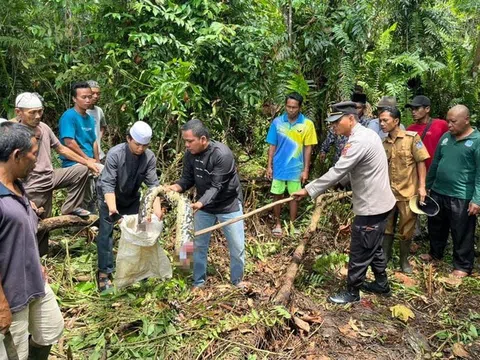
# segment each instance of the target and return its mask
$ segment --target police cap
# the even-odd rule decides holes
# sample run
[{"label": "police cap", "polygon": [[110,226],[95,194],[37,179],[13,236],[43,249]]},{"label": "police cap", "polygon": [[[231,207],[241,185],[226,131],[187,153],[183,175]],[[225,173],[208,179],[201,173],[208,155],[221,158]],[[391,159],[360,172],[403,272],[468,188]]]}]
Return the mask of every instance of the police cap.
[{"label": "police cap", "polygon": [[331,105],[330,111],[326,120],[328,122],[333,122],[337,121],[342,117],[345,115],[356,114],[357,114],[356,107],[356,103],[351,101],[343,101],[345,102],[341,102]]}]

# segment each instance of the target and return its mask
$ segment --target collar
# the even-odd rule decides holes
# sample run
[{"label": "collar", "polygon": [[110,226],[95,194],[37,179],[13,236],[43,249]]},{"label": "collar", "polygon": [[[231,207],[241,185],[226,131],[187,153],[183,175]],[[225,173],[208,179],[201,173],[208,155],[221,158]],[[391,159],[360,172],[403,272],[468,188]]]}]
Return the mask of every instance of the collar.
[{"label": "collar", "polygon": [[406,135],[406,131],[400,128],[395,138],[392,138],[389,133],[388,136],[386,138],[386,142],[390,143],[394,143],[397,138],[404,138]]},{"label": "collar", "polygon": [[[1,182],[0,183],[0,197],[7,196],[18,196],[15,194],[9,189]],[[14,181],[15,185],[17,185],[20,189],[23,196],[25,193],[22,183],[21,183],[18,179]]]},{"label": "collar", "polygon": [[476,139],[478,138],[480,133],[479,132],[476,127],[472,127],[473,131],[467,136],[459,140],[456,139],[455,136],[450,133],[449,134],[452,139],[452,140],[460,142],[461,141],[472,139]]},{"label": "collar", "polygon": [[[300,112],[295,122],[289,124],[293,125],[297,124],[301,124],[305,122],[305,116],[301,113]],[[282,121],[285,122],[289,122],[288,118],[288,114],[286,112],[282,114]]]},{"label": "collar", "polygon": [[359,123],[361,122],[357,122],[355,126],[352,129],[350,136],[351,136],[361,129],[363,126]]}]

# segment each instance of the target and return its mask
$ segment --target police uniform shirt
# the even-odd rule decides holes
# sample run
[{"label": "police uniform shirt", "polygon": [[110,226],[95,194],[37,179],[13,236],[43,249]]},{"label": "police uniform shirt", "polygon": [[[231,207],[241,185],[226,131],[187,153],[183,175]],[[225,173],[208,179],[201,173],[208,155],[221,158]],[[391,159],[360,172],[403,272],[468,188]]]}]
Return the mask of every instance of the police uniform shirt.
[{"label": "police uniform shirt", "polygon": [[310,183],[305,188],[311,197],[315,198],[332,186],[340,182],[345,176],[349,175],[353,193],[352,204],[353,202],[353,212],[357,215],[368,216],[382,214],[391,210],[395,204],[396,200],[390,187],[387,158],[380,137],[372,130],[366,128],[358,123],[353,128],[347,143],[342,151],[340,159],[326,174]]},{"label": "police uniform shirt", "polygon": [[383,144],[389,164],[389,173],[391,188],[397,200],[402,201],[408,200],[417,193],[418,185],[418,180],[417,163],[422,162],[430,158],[429,154],[420,137],[416,132],[400,130],[395,138],[389,137],[385,138]]}]

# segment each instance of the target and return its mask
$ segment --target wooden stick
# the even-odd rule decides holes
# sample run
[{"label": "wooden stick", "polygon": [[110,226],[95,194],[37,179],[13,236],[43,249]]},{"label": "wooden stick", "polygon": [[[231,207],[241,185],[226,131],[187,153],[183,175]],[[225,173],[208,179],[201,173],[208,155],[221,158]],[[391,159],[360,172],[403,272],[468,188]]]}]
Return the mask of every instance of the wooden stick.
[{"label": "wooden stick", "polygon": [[260,208],[247,213],[235,218],[229,220],[201,230],[197,232],[195,232],[195,236],[203,235],[204,234],[221,228],[227,225],[229,225],[252,216],[259,213],[278,205],[282,204],[287,203],[294,200],[294,197],[289,197],[274,202],[266,205]]}]

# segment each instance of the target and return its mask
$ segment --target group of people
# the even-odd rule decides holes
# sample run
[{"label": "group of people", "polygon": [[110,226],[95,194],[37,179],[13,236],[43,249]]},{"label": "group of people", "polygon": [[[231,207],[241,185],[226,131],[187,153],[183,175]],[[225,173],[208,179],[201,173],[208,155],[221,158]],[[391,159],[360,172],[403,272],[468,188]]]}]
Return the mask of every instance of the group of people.
[{"label": "group of people", "polygon": [[[314,198],[334,185],[351,183],[354,218],[346,290],[329,298],[333,303],[347,303],[360,300],[359,290],[389,295],[390,289],[385,269],[391,254],[395,229],[398,221],[400,244],[400,267],[406,274],[412,271],[407,256],[416,225],[416,214],[409,204],[416,195],[420,205],[430,198],[439,206],[438,214],[429,218],[430,253],[422,256],[427,261],[442,258],[450,229],[454,246],[454,276],[468,276],[473,270],[475,216],[480,208],[480,175],[477,171],[480,153],[479,132],[470,126],[468,109],[460,104],[449,110],[446,121],[430,117],[430,99],[419,95],[409,103],[415,123],[405,130],[394,97],[383,97],[378,106],[378,119],[365,117],[366,95],[355,93],[351,101],[334,104],[326,121],[331,125],[327,137],[321,148],[324,160],[329,147],[335,144],[334,164],[327,173],[302,188],[309,178],[312,148],[318,143],[314,123],[301,113],[303,97],[293,92],[285,99],[285,113],[272,121],[266,140],[269,146],[266,174],[272,181],[271,192],[277,201],[287,192],[298,200],[307,195]],[[139,213],[141,184],[150,188],[159,185],[155,154],[148,148],[153,134],[152,128],[144,121],[137,121],[127,130],[126,141],[113,147],[104,156],[100,144],[106,126],[104,113],[96,104],[100,96],[100,88],[95,81],[74,83],[71,94],[74,106],[63,114],[59,122],[59,137],[42,121],[43,105],[40,95],[33,93],[20,93],[15,102],[16,118],[0,124],[0,336],[12,340],[0,342],[0,356],[9,351],[8,344],[13,344],[21,359],[47,359],[51,345],[62,335],[63,319],[39,258],[48,253],[48,233],[37,233],[38,218],[51,216],[53,190],[66,187],[67,195],[61,209],[62,213],[85,217],[98,210],[99,232],[96,239],[98,259],[97,283],[100,292],[112,288],[114,267],[112,234],[115,221],[123,215]],[[181,178],[167,188],[182,193],[195,186],[196,196],[193,206],[196,231],[243,215],[242,191],[234,155],[228,146],[211,139],[208,128],[199,120],[193,119],[181,126],[181,135],[186,147]],[[230,281],[235,287],[244,288],[245,240],[243,220],[223,227],[230,255]],[[193,290],[205,287],[210,232],[195,238],[193,261]],[[275,223],[272,233],[282,237],[281,206],[274,207]],[[56,170],[52,164],[51,148],[61,156],[62,168]],[[297,215],[297,201],[289,203],[292,225]],[[364,283],[368,266],[372,267],[376,281]],[[156,198],[153,211],[159,218],[163,216],[160,201]]]},{"label": "group of people", "polygon": [[[419,257],[425,261],[441,260],[450,234],[453,242],[453,276],[462,278],[471,274],[474,263],[474,235],[477,215],[480,209],[480,172],[479,131],[471,126],[469,109],[463,105],[456,105],[448,111],[447,120],[430,118],[431,104],[429,97],[421,95],[415,97],[405,106],[411,110],[414,123],[405,129],[401,123],[401,114],[394,97],[383,97],[377,105],[377,119],[365,117],[366,98],[363,94],[353,93],[352,100],[334,104],[326,120],[329,125],[327,137],[321,147],[321,159],[324,160],[331,146],[335,146],[333,165],[324,175],[301,188],[301,183],[308,178],[312,145],[316,143],[316,135],[309,133],[309,121],[300,111],[303,99],[297,94],[287,96],[285,106],[286,112],[272,121],[267,138],[270,147],[268,157],[267,177],[272,179],[271,193],[277,200],[286,191],[298,200],[308,195],[314,198],[335,185],[351,186],[353,193],[352,203],[355,216],[352,229],[346,290],[329,297],[330,302],[342,304],[360,300],[360,290],[386,295],[391,293],[386,271],[387,262],[391,259],[395,230],[400,241],[400,269],[406,273],[412,273],[412,267],[408,260],[412,240],[419,225],[417,214],[428,214],[428,233],[430,241],[430,252]],[[279,217],[280,209],[274,211],[277,221],[272,233],[281,236]],[[375,282],[364,282],[369,265],[375,276]],[[291,221],[295,218],[297,203],[290,207]],[[434,211],[422,211],[433,206]]]},{"label": "group of people", "polygon": [[[98,260],[97,283],[100,292],[112,288],[114,267],[112,234],[115,220],[123,215],[138,213],[140,202],[140,188],[143,183],[150,188],[159,185],[155,154],[148,148],[152,137],[152,128],[144,121],[137,121],[127,130],[126,141],[111,148],[103,159],[99,143],[106,126],[103,110],[95,105],[100,96],[100,88],[95,81],[75,83],[72,88],[73,107],[63,114],[59,122],[59,140],[47,124],[41,121],[43,110],[42,98],[37,93],[23,93],[17,96],[15,106],[16,118],[0,123],[0,359],[15,351],[20,359],[47,359],[51,347],[60,337],[63,331],[63,319],[54,295],[48,283],[48,279],[39,257],[48,253],[48,234],[36,234],[39,217],[51,217],[53,190],[66,187],[67,195],[61,209],[62,213],[85,217],[91,215],[91,203],[96,193],[99,222],[99,232],[96,238]],[[195,186],[197,198],[192,207],[195,212],[195,229],[199,230],[211,226],[217,221],[224,221],[242,215],[242,191],[233,153],[227,146],[210,138],[209,131],[200,120],[193,119],[182,126],[182,135],[186,148],[182,177],[174,184],[169,186],[171,191],[184,192]],[[244,223],[240,221],[222,228],[228,242],[231,260],[230,276],[232,284],[240,288],[244,287]],[[193,278],[194,289],[201,289],[205,284],[210,233],[195,238]],[[51,148],[61,156],[62,168],[54,169],[51,156]],[[160,199],[154,201],[154,214],[162,218]]]}]

